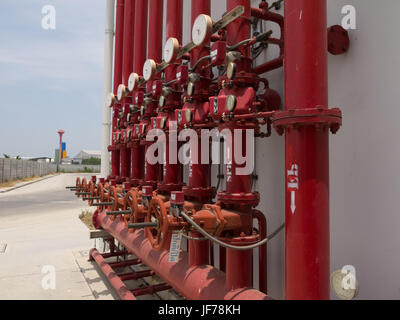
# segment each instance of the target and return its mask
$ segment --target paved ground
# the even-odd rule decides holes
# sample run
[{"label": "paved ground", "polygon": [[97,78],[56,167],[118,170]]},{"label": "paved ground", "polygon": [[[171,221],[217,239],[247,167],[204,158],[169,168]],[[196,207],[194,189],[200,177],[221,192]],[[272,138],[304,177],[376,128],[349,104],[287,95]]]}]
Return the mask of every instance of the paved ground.
[{"label": "paved ground", "polygon": [[[0,195],[0,299],[113,299],[113,294],[104,284],[92,264],[87,262],[87,250],[94,246],[94,240],[89,240],[88,229],[77,219],[81,211],[88,208],[83,202],[75,197],[72,192],[65,190],[65,185],[75,185],[76,175],[70,174],[56,176]],[[49,274],[45,266],[53,266],[56,273],[56,289],[44,290],[42,284],[43,282],[48,284]],[[6,244],[5,252],[1,254],[2,244]]]}]

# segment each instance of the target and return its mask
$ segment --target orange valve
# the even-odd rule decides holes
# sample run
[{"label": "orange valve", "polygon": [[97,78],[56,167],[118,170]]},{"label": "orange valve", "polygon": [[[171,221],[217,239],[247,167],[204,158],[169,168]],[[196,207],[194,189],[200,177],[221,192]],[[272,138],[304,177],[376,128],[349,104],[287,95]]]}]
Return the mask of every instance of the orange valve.
[{"label": "orange valve", "polygon": [[155,196],[150,203],[150,205],[145,222],[152,224],[149,226],[145,226],[146,234],[147,237],[154,250],[161,251],[165,246],[167,242],[169,233],[169,219],[167,213],[166,207],[163,201],[159,198]]},{"label": "orange valve", "polygon": [[[129,224],[132,223],[136,223],[140,221],[138,221],[137,212],[139,207],[138,200],[138,193],[136,189],[131,189],[126,195],[126,208],[124,209],[130,209],[130,213],[124,215],[124,221],[127,228],[129,228]],[[131,232],[134,230],[130,231]]]},{"label": "orange valve", "polygon": [[66,189],[68,189],[72,191],[77,191],[81,189],[81,181],[79,177],[76,180],[75,186],[67,186]]},{"label": "orange valve", "polygon": [[128,203],[130,208],[131,208],[133,213],[130,220],[125,222],[127,226],[132,233],[136,228],[132,227],[135,224],[144,222],[148,212],[150,203],[153,197],[153,188],[150,186],[145,186],[142,188],[141,197],[139,192],[135,189],[135,196],[128,193],[127,198]]},{"label": "orange valve", "polygon": [[111,216],[111,220],[114,221],[116,217],[122,214],[120,210],[119,209],[124,206],[125,200],[124,198],[120,198],[116,187],[111,187],[110,190],[110,203],[112,203],[110,206],[110,211],[107,212],[107,215]]},{"label": "orange valve", "polygon": [[94,200],[100,200],[100,198],[98,195],[98,189],[93,181],[90,181],[89,184],[90,196],[82,199],[85,201],[88,201],[89,206],[92,206],[94,202]]},{"label": "orange valve", "polygon": [[113,202],[110,202],[110,195],[105,188],[109,185],[107,184],[104,186],[100,183],[98,187],[98,195],[100,198],[100,202],[95,203],[91,206],[99,207],[98,211],[102,211],[102,208],[103,210],[105,206],[109,206],[113,205]]},{"label": "orange valve", "polygon": [[83,178],[82,181],[81,186],[81,190],[83,191],[79,191],[75,194],[79,197],[87,195],[90,195],[90,192],[88,192],[88,184],[86,178]]}]

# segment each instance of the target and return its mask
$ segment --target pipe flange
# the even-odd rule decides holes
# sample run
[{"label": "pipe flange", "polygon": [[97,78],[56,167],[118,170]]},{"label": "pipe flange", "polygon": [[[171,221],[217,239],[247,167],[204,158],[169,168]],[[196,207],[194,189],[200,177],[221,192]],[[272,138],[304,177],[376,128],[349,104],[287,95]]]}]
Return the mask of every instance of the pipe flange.
[{"label": "pipe flange", "polygon": [[248,193],[235,193],[219,192],[218,195],[218,201],[219,201],[225,204],[240,205],[245,205],[255,207],[259,204],[260,200],[260,195],[258,192]]},{"label": "pipe flange", "polygon": [[328,127],[334,135],[339,130],[342,124],[342,114],[341,110],[337,108],[329,109],[324,108],[321,106],[317,106],[316,108],[298,109],[291,109],[287,111],[281,111],[274,113],[274,114],[271,120],[275,129],[279,135],[283,135],[288,128],[292,128],[296,129],[298,127],[310,125],[317,127]]},{"label": "pipe flange", "polygon": [[143,180],[143,183],[139,186],[143,187],[144,186],[149,186],[153,187],[153,190],[156,190],[158,186],[158,183],[160,182],[156,181],[147,181]]},{"label": "pipe flange", "polygon": [[159,183],[158,186],[158,190],[161,191],[166,192],[181,191],[185,184],[181,183],[182,184],[169,184]]},{"label": "pipe flange", "polygon": [[220,237],[219,239],[225,243],[237,246],[245,246],[254,244],[260,241],[260,237],[257,233],[256,235],[242,236],[232,238],[228,238]]},{"label": "pipe flange", "polygon": [[184,191],[185,197],[199,198],[204,199],[211,199],[215,197],[216,195],[216,188],[214,187],[203,188],[199,188],[183,187],[182,189],[183,193]]},{"label": "pipe flange", "polygon": [[131,179],[130,182],[132,186],[132,187],[136,188],[134,187],[138,187],[142,185],[143,184],[143,180],[139,179]]}]

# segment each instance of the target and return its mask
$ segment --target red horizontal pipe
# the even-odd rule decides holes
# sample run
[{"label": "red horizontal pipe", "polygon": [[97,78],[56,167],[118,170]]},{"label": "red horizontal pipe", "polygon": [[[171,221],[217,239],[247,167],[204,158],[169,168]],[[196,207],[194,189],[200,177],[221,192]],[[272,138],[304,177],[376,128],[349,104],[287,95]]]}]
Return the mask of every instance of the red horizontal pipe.
[{"label": "red horizontal pipe", "polygon": [[135,296],[132,293],[125,285],[113,270],[110,265],[106,263],[103,257],[95,248],[90,251],[90,259],[94,259],[97,264],[110,283],[116,291],[122,300],[136,300]]},{"label": "red horizontal pipe", "polygon": [[132,290],[132,293],[136,296],[150,295],[154,294],[158,292],[169,290],[171,288],[169,285],[165,284],[157,284],[159,285],[154,285],[142,288],[139,288]]},{"label": "red horizontal pipe", "polygon": [[177,291],[190,300],[269,300],[268,296],[252,288],[245,288],[229,291],[226,288],[226,278],[225,273],[211,266],[196,266],[190,267],[187,254],[182,251],[179,263],[168,263],[169,252],[165,250],[158,252],[154,251],[148,240],[146,239],[144,230],[137,231],[134,233],[129,233],[126,228],[125,223],[118,218],[113,221],[107,216],[105,212],[101,212],[97,217],[98,224],[111,235],[113,236],[131,252],[140,259]]},{"label": "red horizontal pipe", "polygon": [[140,264],[142,262],[138,259],[134,259],[132,260],[126,260],[122,261],[114,262],[109,263],[110,267],[114,269],[119,268],[124,268],[126,267]]},{"label": "red horizontal pipe", "polygon": [[155,274],[154,271],[150,270],[146,270],[144,271],[132,272],[124,274],[119,275],[119,276],[122,281],[137,280],[143,278],[152,276]]}]

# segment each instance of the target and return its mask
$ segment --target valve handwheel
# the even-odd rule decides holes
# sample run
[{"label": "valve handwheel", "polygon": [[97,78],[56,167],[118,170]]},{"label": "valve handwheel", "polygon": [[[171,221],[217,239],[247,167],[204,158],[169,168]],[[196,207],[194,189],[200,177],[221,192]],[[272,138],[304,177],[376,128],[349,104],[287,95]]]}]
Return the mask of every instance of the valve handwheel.
[{"label": "valve handwheel", "polygon": [[[118,192],[116,188],[115,187],[111,187],[110,190],[109,202],[110,202],[114,203],[110,206],[108,206],[110,212],[111,211],[118,211],[119,209],[118,196]],[[115,218],[118,216],[113,215],[109,218],[113,221],[115,221]]]},{"label": "valve handwheel", "polygon": [[92,206],[94,202],[93,197],[94,197],[98,196],[96,194],[97,192],[95,184],[93,181],[91,181],[90,180],[89,185],[88,189],[89,187],[90,197],[92,199],[88,200],[88,205],[91,206]]},{"label": "valve handwheel", "polygon": [[80,189],[82,186],[81,179],[78,177],[76,180],[76,187],[77,189],[75,190],[75,194],[78,198],[79,196]]},{"label": "valve handwheel", "polygon": [[81,179],[78,177],[76,180],[76,188],[81,188]]},{"label": "valve handwheel", "polygon": [[[98,191],[98,195],[100,198],[100,202],[103,203],[108,202],[109,200],[109,193],[106,193],[105,188],[107,188],[107,186],[102,184],[99,184]],[[102,206],[97,209],[101,212],[102,210],[103,212],[104,206]]]},{"label": "valve handwheel", "polygon": [[145,228],[147,238],[155,251],[161,251],[165,246],[167,242],[169,233],[169,222],[166,208],[164,202],[160,198],[156,197],[152,199],[147,215],[146,222],[151,222],[158,221],[158,227],[149,227]]},{"label": "valve handwheel", "polygon": [[83,178],[81,184],[82,189],[83,190],[79,191],[78,190],[78,197],[80,197],[84,198],[85,196],[81,194],[79,194],[80,193],[82,193],[87,192],[88,188],[88,184],[86,178]]},{"label": "valve handwheel", "polygon": [[[138,209],[138,192],[136,189],[132,189],[127,193],[126,198],[126,204],[124,210],[126,210],[130,209],[132,213],[130,214],[125,214],[123,218],[126,226],[127,228],[131,223],[135,223],[139,222],[138,219],[137,215]],[[136,230],[134,229],[129,229],[129,232],[132,233]]]}]

